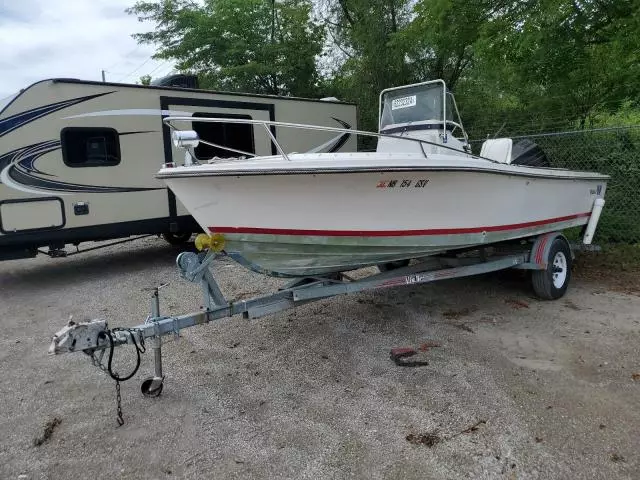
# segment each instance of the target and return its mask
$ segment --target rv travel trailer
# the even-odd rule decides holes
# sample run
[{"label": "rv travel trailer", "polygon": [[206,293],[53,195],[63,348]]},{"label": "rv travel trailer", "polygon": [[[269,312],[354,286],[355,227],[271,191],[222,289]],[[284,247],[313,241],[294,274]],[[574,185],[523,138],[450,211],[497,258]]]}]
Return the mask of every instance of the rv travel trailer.
[{"label": "rv travel trailer", "polygon": [[290,151],[305,152],[356,151],[356,139],[350,134],[321,131],[299,132],[295,130],[272,127],[271,131],[250,124],[198,122],[196,118],[209,117],[320,124],[325,126],[356,129],[356,106],[333,99],[319,100],[209,91],[184,87],[197,86],[186,75],[150,86],[94,82],[71,79],[52,79],[39,82],[0,102],[0,259],[27,258],[40,252],[55,256],[65,256],[65,245],[149,234],[160,234],[171,243],[184,242],[201,229],[173,193],[155,175],[165,163],[183,164],[184,152],[172,145],[170,128],[163,124],[163,118],[172,115],[193,117],[192,127],[207,144],[202,143],[196,150],[196,157],[205,159],[238,156],[235,152],[210,145],[214,144],[260,155],[276,153],[270,138],[271,133]]}]

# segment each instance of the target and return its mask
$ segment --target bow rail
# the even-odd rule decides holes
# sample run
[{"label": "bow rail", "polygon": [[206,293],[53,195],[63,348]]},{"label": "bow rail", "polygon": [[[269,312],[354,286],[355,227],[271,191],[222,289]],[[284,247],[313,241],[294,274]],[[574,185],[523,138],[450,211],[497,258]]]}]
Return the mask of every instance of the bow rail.
[{"label": "bow rail", "polygon": [[[347,128],[331,127],[264,120],[210,117],[198,117],[197,122],[261,125],[269,137],[278,152],[285,160],[290,161],[289,157],[275,137],[274,131],[271,127],[280,127],[352,134],[380,138],[391,138],[419,143],[423,157],[428,158],[424,148],[424,144],[435,146],[439,148],[450,150],[476,158],[483,158],[449,146],[426,140],[398,135],[381,133]],[[193,130],[180,130],[173,122],[194,122],[194,117],[178,116],[170,116],[163,119],[163,123],[171,129],[173,141],[176,147],[186,148],[195,147],[199,143],[254,157],[260,156],[254,153],[242,151],[200,139]]]}]

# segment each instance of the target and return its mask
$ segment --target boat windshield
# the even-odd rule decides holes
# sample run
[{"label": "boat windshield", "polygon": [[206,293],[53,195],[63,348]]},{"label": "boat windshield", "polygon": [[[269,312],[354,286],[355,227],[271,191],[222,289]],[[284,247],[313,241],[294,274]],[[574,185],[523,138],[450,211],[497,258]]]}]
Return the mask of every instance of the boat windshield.
[{"label": "boat windshield", "polygon": [[17,93],[9,95],[9,96],[2,98],[0,98],[0,112],[2,112],[7,105],[20,93],[18,91]]},{"label": "boat windshield", "polygon": [[[446,107],[447,121],[454,121],[454,113],[456,117],[457,117],[457,114],[455,114],[455,110],[453,96],[452,94],[448,92],[446,96]],[[459,119],[457,118],[455,119],[459,121]]]},{"label": "boat windshield", "polygon": [[[443,122],[443,103],[444,91],[442,82],[434,84],[420,85],[389,91],[383,94],[380,126],[381,130],[390,125],[405,124],[415,122],[432,121]],[[447,97],[447,120],[453,120],[453,113],[451,100]]]}]

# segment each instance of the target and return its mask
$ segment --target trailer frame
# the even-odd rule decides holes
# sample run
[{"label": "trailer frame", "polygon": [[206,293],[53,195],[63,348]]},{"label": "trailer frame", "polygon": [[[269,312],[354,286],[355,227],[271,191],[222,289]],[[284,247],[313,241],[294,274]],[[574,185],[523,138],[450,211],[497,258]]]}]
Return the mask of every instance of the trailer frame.
[{"label": "trailer frame", "polygon": [[[143,323],[131,328],[110,328],[105,320],[76,323],[71,321],[53,337],[49,353],[54,354],[82,351],[91,356],[93,362],[118,382],[131,378],[137,371],[140,364],[140,354],[145,352],[145,340],[150,340],[154,356],[154,374],[142,381],[141,390],[145,396],[159,396],[162,391],[165,376],[162,365],[162,336],[172,335],[177,338],[182,330],[240,314],[247,319],[255,319],[308,303],[339,295],[407,285],[416,285],[498,271],[510,268],[543,271],[556,268],[549,257],[552,246],[557,239],[570,249],[568,240],[559,232],[551,232],[538,237],[508,243],[482,246],[472,250],[425,258],[412,264],[355,279],[344,273],[326,276],[295,278],[277,291],[246,300],[226,300],[209,267],[213,262],[227,253],[210,250],[201,253],[183,252],[177,256],[176,263],[181,277],[190,282],[200,284],[204,300],[201,310],[177,316],[163,316],[160,311],[160,290],[164,285],[154,288],[151,298],[150,313]],[[125,378],[113,373],[110,364],[106,366],[101,362],[107,350],[111,359],[114,348],[132,343],[137,350],[138,358],[135,370]]]}]

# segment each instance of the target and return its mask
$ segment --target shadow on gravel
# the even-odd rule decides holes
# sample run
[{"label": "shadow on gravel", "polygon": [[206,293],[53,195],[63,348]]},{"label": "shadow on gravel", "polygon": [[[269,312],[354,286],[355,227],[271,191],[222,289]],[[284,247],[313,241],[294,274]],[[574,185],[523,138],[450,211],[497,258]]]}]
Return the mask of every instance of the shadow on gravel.
[{"label": "shadow on gravel", "polygon": [[154,265],[161,266],[175,265],[175,259],[180,252],[187,251],[193,251],[193,246],[188,244],[179,247],[162,244],[145,245],[142,241],[131,243],[132,247],[115,250],[111,249],[99,250],[80,254],[64,258],[47,258],[27,259],[16,261],[10,261],[0,265],[0,284],[4,294],[16,289],[45,287],[54,284],[60,284],[80,282],[121,274],[137,274],[143,272]]},{"label": "shadow on gravel", "polygon": [[[0,283],[3,295],[11,295],[11,291],[22,291],[26,288],[33,292],[36,288],[49,288],[53,284],[58,286],[102,279],[116,278],[120,275],[143,275],[147,271],[151,272],[152,267],[174,268],[177,276],[175,261],[178,254],[184,251],[195,251],[192,243],[179,246],[171,246],[162,242],[146,243],[143,239],[124,246],[117,246],[62,258],[49,259],[44,256],[33,259],[6,262],[0,264]],[[463,278],[445,280],[426,285],[407,286],[376,292],[376,303],[378,307],[395,306],[410,303],[409,298],[415,295],[425,294],[438,296],[439,292],[450,289],[463,292],[486,290],[498,295],[529,297],[533,296],[530,280],[524,271],[506,270]]]}]

